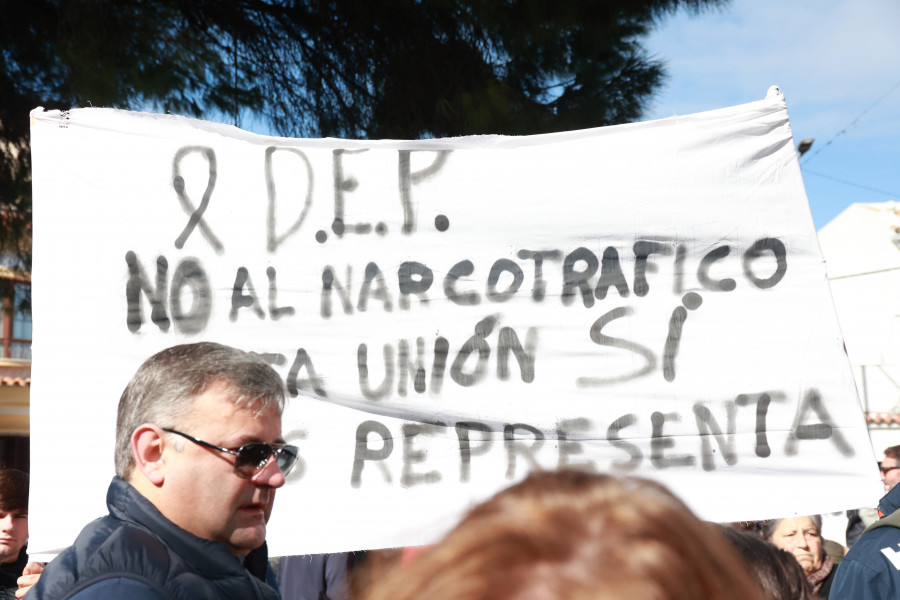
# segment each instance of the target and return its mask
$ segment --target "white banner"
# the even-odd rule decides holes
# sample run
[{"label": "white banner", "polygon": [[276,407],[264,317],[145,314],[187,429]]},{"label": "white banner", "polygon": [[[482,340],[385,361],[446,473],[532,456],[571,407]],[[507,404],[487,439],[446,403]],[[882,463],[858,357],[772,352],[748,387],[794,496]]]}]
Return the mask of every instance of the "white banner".
[{"label": "white banner", "polygon": [[654,478],[669,486],[707,520],[726,521],[812,513],[873,505],[882,489],[834,311],[797,161],[784,99],[774,87],[766,99],[741,106],[652,122],[531,137],[483,137],[414,141],[307,140],[257,136],[232,127],[178,117],[99,109],[33,111],[34,219],[31,549],[38,551],[68,546],[85,522],[102,514],[113,463],[115,410],[120,393],[139,364],[154,352],[178,343],[211,339],[261,354],[284,376],[292,398],[284,419],[284,436],[301,448],[302,461],[280,492],[268,534],[274,555],[424,544],[453,524],[461,511],[535,469],[571,465]]}]

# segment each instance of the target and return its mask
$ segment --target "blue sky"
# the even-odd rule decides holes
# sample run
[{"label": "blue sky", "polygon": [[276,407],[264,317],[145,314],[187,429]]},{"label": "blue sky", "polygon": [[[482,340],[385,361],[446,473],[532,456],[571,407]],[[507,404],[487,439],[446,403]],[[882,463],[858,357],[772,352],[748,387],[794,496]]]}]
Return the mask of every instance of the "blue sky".
[{"label": "blue sky", "polygon": [[800,162],[816,229],[822,227],[852,203],[900,201],[900,0],[735,0],[724,8],[695,15],[681,13],[663,20],[655,33],[645,41],[645,48],[666,62],[669,78],[666,87],[657,94],[645,117],[655,119],[731,106],[762,99],[771,85],[778,85],[785,95],[795,143],[806,138],[816,138],[811,149]]}]

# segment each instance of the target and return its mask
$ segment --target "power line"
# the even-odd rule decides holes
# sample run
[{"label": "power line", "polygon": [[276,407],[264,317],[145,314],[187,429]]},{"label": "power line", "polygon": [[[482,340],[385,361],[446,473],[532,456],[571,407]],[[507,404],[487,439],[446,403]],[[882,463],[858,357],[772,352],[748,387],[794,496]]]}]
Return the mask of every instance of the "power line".
[{"label": "power line", "polygon": [[[801,162],[801,166],[807,163],[835,141],[839,137],[844,134],[853,127],[873,108],[880,103],[897,89],[900,88],[900,81],[898,81],[883,95],[875,101],[845,127],[837,133],[823,145],[819,147],[816,151],[810,154]],[[888,193],[888,195],[895,196],[897,195]]]},{"label": "power line", "polygon": [[846,185],[869,191],[875,193],[881,194],[896,199],[900,199],[900,194],[893,192],[886,191],[841,179],[828,175],[808,170],[808,169],[801,167],[802,173],[813,175],[834,181]]},{"label": "power line", "polygon": [[900,270],[900,267],[891,267],[872,271],[837,276],[827,277],[829,281],[839,280],[844,279],[865,276],[887,272],[891,272],[895,271]]}]

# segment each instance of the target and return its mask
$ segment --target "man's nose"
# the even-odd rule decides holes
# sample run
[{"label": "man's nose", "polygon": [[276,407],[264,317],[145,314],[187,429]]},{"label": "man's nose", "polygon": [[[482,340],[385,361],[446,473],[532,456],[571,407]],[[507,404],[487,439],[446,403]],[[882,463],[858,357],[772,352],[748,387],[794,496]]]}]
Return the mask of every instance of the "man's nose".
[{"label": "man's nose", "polygon": [[286,480],[284,474],[273,457],[265,466],[252,477],[252,481],[258,485],[276,488],[283,486]]}]

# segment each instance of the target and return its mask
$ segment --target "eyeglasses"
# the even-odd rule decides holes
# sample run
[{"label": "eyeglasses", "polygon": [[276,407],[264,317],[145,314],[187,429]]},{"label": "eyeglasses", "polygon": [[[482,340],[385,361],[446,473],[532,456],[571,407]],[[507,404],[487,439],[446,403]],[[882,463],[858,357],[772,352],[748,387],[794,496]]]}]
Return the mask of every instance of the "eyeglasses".
[{"label": "eyeglasses", "polygon": [[894,466],[883,466],[879,465],[879,469],[882,473],[886,473],[892,470],[896,469],[900,469],[900,465]]},{"label": "eyeglasses", "polygon": [[285,477],[288,475],[298,459],[299,451],[296,446],[279,443],[272,444],[264,443],[252,443],[244,445],[236,449],[228,449],[206,442],[184,433],[170,428],[163,428],[163,431],[178,435],[198,445],[235,456],[234,472],[238,477],[249,479],[265,468],[274,456],[277,465]]}]

